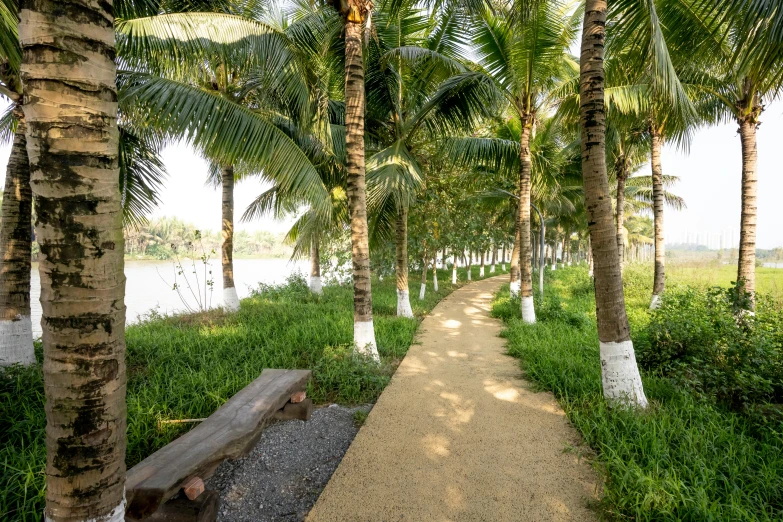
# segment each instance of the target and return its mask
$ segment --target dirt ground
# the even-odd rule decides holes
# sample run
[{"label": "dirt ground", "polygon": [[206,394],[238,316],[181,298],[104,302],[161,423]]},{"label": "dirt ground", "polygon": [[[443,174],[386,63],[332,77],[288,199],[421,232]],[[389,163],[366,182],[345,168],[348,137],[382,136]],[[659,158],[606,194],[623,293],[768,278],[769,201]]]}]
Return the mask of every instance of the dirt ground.
[{"label": "dirt ground", "polygon": [[422,323],[417,339],[373,409],[306,520],[310,522],[387,521],[586,521],[598,518],[587,503],[600,497],[600,479],[587,461],[579,458],[579,437],[550,393],[536,392],[522,377],[518,361],[505,354],[504,340],[498,337],[503,324],[489,317],[491,298],[506,278],[498,277],[467,285],[442,301]]}]

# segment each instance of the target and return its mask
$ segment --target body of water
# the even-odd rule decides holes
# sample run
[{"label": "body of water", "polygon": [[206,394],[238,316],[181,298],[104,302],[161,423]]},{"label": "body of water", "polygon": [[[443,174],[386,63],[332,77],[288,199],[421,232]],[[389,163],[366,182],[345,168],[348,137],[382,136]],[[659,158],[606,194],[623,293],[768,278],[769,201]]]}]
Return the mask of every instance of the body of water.
[{"label": "body of water", "polygon": [[[131,324],[155,308],[160,314],[184,312],[197,307],[195,298],[184,285],[183,276],[176,274],[174,261],[133,261],[125,260],[126,286],[125,302],[127,323]],[[234,282],[240,299],[247,297],[259,283],[276,284],[284,282],[288,276],[295,272],[308,273],[309,261],[290,262],[286,259],[234,259]],[[37,263],[34,262],[31,280],[31,315],[34,336],[39,337],[41,332],[40,280]],[[222,272],[220,259],[210,261],[207,271],[212,270],[211,278],[214,284],[211,294],[211,307],[221,306],[222,302]],[[198,260],[196,266],[202,302],[204,291],[204,265]],[[183,262],[183,270],[195,291],[195,276],[192,272],[194,266],[189,262]],[[173,288],[175,277],[181,289],[182,297]],[[210,302],[210,292],[207,291],[206,301]],[[187,301],[188,307],[183,302],[183,297]]]}]

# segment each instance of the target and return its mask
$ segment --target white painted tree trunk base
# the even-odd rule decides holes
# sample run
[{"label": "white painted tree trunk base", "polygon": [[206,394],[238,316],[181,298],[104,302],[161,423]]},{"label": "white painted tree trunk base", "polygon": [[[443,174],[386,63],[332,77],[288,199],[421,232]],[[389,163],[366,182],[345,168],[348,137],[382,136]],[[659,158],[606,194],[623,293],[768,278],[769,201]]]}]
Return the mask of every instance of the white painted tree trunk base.
[{"label": "white painted tree trunk base", "polygon": [[372,320],[361,322],[354,322],[354,342],[356,351],[364,356],[371,358],[376,362],[380,362],[377,346],[375,338],[373,321]]},{"label": "white painted tree trunk base", "polygon": [[457,282],[457,272],[455,268],[452,272],[452,285],[455,285]]},{"label": "white painted tree trunk base", "polygon": [[658,294],[653,294],[652,296],[651,303],[649,308],[650,310],[654,310],[660,307],[661,302],[661,298]]},{"label": "white painted tree trunk base", "polygon": [[506,266],[504,262],[502,265],[502,271],[506,272],[504,271],[506,271]]},{"label": "white painted tree trunk base", "polygon": [[36,362],[34,350],[31,319],[29,316],[17,316],[17,320],[0,320],[0,366],[9,366],[15,364],[30,365]]},{"label": "white painted tree trunk base", "polygon": [[397,290],[397,316],[411,318],[415,317],[414,316],[410,302],[409,296],[409,292],[404,290]]},{"label": "white painted tree trunk base", "polygon": [[309,284],[310,289],[312,293],[318,295],[322,295],[323,293],[322,281],[320,276],[311,276]]},{"label": "white painted tree trunk base", "polygon": [[435,272],[433,272],[433,289],[436,294],[439,290],[439,286],[438,282],[437,273]]},{"label": "white painted tree trunk base", "polygon": [[223,288],[223,307],[228,311],[238,311],[240,307],[239,299],[236,291],[235,287]]},{"label": "white painted tree trunk base", "polygon": [[645,408],[648,403],[644,393],[641,378],[636,361],[632,340],[620,342],[600,342],[600,357],[602,369],[602,385],[605,399],[611,403],[618,403]]},{"label": "white painted tree trunk base", "polygon": [[480,269],[479,273],[479,277],[481,278],[485,277],[485,270],[484,266],[481,266]]},{"label": "white painted tree trunk base", "polygon": [[493,263],[493,265],[491,265],[490,269],[490,273],[495,273],[496,269],[496,267]]},{"label": "white painted tree trunk base", "polygon": [[553,271],[556,271],[557,267],[556,264],[554,264],[551,266],[551,270]]},{"label": "white painted tree trunk base", "polygon": [[521,308],[522,318],[525,323],[532,324],[536,324],[536,319],[534,305],[534,300],[533,296],[521,297]]},{"label": "white painted tree trunk base", "polygon": [[425,296],[426,292],[426,284],[422,283],[424,284],[421,284],[419,298],[421,300],[423,300]]},{"label": "white painted tree trunk base", "polygon": [[[103,516],[87,519],[80,522],[124,522],[125,518],[126,502],[124,492],[123,495],[123,501],[108,514]],[[44,513],[45,517],[45,522],[55,522],[55,518],[54,520]]]},{"label": "white painted tree trunk base", "polygon": [[511,282],[510,285],[510,294],[512,298],[515,297],[519,296],[520,292],[520,282],[518,279],[517,281]]},{"label": "white painted tree trunk base", "polygon": [[467,281],[472,281],[472,268],[467,270]]}]

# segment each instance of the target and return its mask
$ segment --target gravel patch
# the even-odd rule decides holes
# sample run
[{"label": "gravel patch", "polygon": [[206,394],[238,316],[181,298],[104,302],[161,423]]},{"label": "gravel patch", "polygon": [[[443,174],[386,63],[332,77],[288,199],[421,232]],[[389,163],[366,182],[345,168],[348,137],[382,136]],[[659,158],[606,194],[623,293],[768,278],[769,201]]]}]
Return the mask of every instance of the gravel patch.
[{"label": "gravel patch", "polygon": [[246,456],[234,461],[224,461],[206,483],[207,489],[219,491],[221,500],[217,520],[226,522],[303,521],[338,465],[358,431],[354,421],[354,413],[360,410],[368,412],[371,405],[350,408],[334,405],[314,410],[310,420],[306,422],[295,420],[275,423],[266,428],[254,449]]}]

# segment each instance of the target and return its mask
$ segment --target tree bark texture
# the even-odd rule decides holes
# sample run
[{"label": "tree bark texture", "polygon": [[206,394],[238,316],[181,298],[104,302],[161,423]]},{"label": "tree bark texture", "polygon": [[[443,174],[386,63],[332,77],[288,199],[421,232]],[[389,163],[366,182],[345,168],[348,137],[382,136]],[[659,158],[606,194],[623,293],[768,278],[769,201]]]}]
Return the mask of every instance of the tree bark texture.
[{"label": "tree bark texture", "polygon": [[654,223],[654,241],[655,255],[653,293],[651,303],[651,308],[657,307],[665,285],[665,255],[664,232],[664,198],[663,175],[661,161],[661,153],[663,138],[654,128],[651,134],[651,156],[652,178]]},{"label": "tree bark texture", "polygon": [[7,167],[2,204],[2,219],[0,223],[0,311],[0,366],[15,364],[29,365],[35,363],[35,358],[32,331],[30,300],[31,250],[32,191],[30,185],[30,170],[26,146],[24,116],[20,106],[14,112],[18,122]]},{"label": "tree bark texture", "polygon": [[124,245],[119,184],[116,76],[112,1],[96,2],[85,0],[22,0],[20,16],[20,40],[23,52],[21,75],[24,87],[27,148],[37,217],[36,234],[40,249],[39,267],[41,286],[43,365],[46,400],[46,520],[61,522],[124,520],[124,502],[126,430],[125,304]]}]

